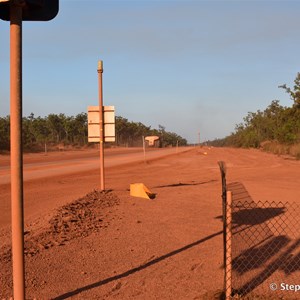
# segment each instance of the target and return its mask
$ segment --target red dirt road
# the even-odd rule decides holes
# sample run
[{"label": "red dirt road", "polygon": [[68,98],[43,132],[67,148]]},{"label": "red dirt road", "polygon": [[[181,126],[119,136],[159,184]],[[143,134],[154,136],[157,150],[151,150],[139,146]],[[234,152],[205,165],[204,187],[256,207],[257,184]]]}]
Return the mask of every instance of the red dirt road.
[{"label": "red dirt road", "polygon": [[[71,202],[88,193],[98,186],[99,177],[97,169],[29,180],[25,184],[26,239],[29,245],[26,257],[26,297],[40,299],[213,299],[214,292],[223,288],[222,249],[222,224],[219,217],[221,213],[221,181],[217,161],[222,160],[227,163],[227,182],[237,181],[242,182],[254,200],[283,201],[300,202],[300,162],[253,150],[214,148],[195,148],[190,151],[147,162],[108,168],[106,172],[106,186],[113,191],[102,195],[91,194],[78,202]],[[1,249],[0,288],[0,299],[12,297],[11,262],[7,253],[10,238],[7,226],[3,223],[0,238],[4,245]],[[142,182],[158,196],[153,200],[131,197],[128,190],[129,183]],[[8,204],[3,205],[3,196],[8,197],[8,184],[2,184],[1,189],[1,214],[9,209]],[[70,204],[59,211],[55,209],[70,202]],[[81,210],[83,217],[73,215]],[[95,201],[99,195],[102,201]]]},{"label": "red dirt road", "polygon": [[[67,187],[70,191],[61,192],[57,195],[57,189],[61,190],[61,185],[70,180],[72,181],[74,177],[81,178],[81,175],[77,176],[74,174],[86,172],[92,172],[93,176],[89,186],[90,189],[97,188],[98,184],[95,180],[101,180],[95,174],[99,168],[99,152],[96,150],[87,150],[83,151],[50,152],[46,157],[43,153],[35,154],[24,154],[24,171],[25,193],[24,200],[25,212],[25,217],[28,218],[33,214],[38,214],[50,210],[71,200],[75,199],[88,192],[85,185],[80,183],[78,186]],[[120,148],[116,149],[105,149],[105,168],[117,167],[132,164],[137,164],[148,160],[152,160],[174,154],[187,151],[190,148],[172,148],[162,149],[148,148],[145,154],[141,148]],[[0,158],[0,177],[1,195],[0,210],[2,213],[0,221],[0,229],[10,224],[10,161],[8,155],[2,155]],[[45,184],[48,188],[41,188]],[[41,187],[34,188],[36,184]],[[40,202],[41,197],[44,201]]]}]

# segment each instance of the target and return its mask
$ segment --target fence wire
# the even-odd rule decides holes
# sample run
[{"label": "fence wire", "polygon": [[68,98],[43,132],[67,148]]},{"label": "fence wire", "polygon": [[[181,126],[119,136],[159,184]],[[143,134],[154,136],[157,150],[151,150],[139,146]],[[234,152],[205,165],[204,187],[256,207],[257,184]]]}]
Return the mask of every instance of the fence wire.
[{"label": "fence wire", "polygon": [[[242,184],[238,183],[234,183],[227,186],[227,190],[232,192],[232,201],[226,204],[226,227],[231,229],[231,234],[226,236],[226,242],[224,246],[226,250],[226,256],[230,258],[230,267],[225,263],[225,292],[228,299],[300,299],[300,203],[259,201],[254,202]],[[227,217],[229,212],[230,218]]]}]

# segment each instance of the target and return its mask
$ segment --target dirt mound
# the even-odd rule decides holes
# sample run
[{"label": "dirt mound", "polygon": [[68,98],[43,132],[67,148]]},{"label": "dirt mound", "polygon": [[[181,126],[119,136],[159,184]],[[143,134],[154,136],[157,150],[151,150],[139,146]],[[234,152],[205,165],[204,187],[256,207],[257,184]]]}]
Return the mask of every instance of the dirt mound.
[{"label": "dirt mound", "polygon": [[[58,209],[56,214],[49,220],[49,227],[44,229],[43,231],[36,235],[30,232],[25,232],[25,238],[24,251],[25,255],[31,257],[36,255],[41,251],[46,250],[55,246],[62,246],[71,240],[77,238],[85,237],[89,235],[93,232],[97,232],[102,228],[108,227],[110,223],[109,215],[112,213],[111,208],[119,204],[119,198],[110,191],[101,191],[96,190],[76,200],[69,204],[65,205]],[[6,262],[11,261],[11,249],[7,247],[2,250],[1,261]]]}]

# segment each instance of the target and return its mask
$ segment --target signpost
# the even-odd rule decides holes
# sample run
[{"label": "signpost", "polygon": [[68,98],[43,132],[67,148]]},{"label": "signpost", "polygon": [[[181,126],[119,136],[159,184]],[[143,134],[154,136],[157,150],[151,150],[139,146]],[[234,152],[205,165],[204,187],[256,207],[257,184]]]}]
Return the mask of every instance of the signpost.
[{"label": "signpost", "polygon": [[105,190],[104,171],[104,143],[103,138],[104,140],[103,129],[103,88],[102,81],[103,65],[103,61],[101,60],[99,61],[98,62],[98,66],[97,70],[98,74],[98,78],[99,96],[98,94],[99,102],[99,124],[100,136],[99,134],[100,142],[99,148],[100,156],[100,187],[101,191]]},{"label": "signpost", "polygon": [[115,142],[115,123],[114,106],[103,106],[103,97],[102,80],[103,66],[103,62],[100,60],[98,63],[98,68],[99,96],[99,106],[88,106],[88,142],[99,142],[100,162],[100,186],[101,192],[105,190],[104,160],[104,142]]},{"label": "signpost", "polygon": [[160,140],[159,139],[159,136],[146,136],[145,139],[147,142],[148,140],[149,146],[154,146],[156,141]]},{"label": "signpost", "polygon": [[10,125],[10,129],[11,183],[11,203],[12,225],[12,252],[13,274],[13,291],[14,299],[21,300],[25,300],[24,241],[24,220],[23,197],[23,167],[22,144],[22,20],[29,20],[27,21],[35,20],[46,21],[50,20],[56,16],[58,12],[58,0],[0,0],[0,18],[10,22]]}]

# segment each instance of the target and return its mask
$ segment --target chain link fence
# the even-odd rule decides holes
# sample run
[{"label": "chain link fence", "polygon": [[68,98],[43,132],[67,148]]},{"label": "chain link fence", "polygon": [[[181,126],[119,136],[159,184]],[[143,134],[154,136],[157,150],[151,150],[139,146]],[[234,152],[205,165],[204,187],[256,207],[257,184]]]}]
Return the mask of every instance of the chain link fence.
[{"label": "chain link fence", "polygon": [[231,193],[231,204],[227,201],[227,221],[226,225],[231,231],[230,235],[226,234],[227,242],[227,248],[232,247],[229,251],[230,255],[231,268],[227,272],[231,272],[230,276],[231,282],[231,292],[226,294],[238,299],[247,296],[248,299],[256,299],[259,297],[262,299],[300,299],[300,205],[295,203],[285,202],[277,202],[260,201],[256,203],[252,200],[242,184],[237,183],[227,186]]},{"label": "chain link fence", "polygon": [[244,186],[240,182],[232,183],[226,185],[226,190],[225,209],[223,209],[223,220],[225,224],[224,237],[224,259],[225,275],[224,282],[226,299],[300,299],[300,203],[264,201],[254,202]]}]

